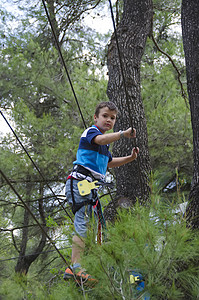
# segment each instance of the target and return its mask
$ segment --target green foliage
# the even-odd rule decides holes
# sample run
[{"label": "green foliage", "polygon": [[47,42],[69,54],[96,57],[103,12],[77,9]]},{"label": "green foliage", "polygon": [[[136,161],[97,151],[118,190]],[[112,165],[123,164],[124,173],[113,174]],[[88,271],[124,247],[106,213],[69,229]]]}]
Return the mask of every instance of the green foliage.
[{"label": "green foliage", "polygon": [[15,275],[8,279],[3,282],[0,289],[0,294],[3,298],[1,299],[10,300],[14,300],[14,299],[18,300],[25,299],[47,299],[47,289],[38,281],[34,281],[34,280],[27,282],[27,278],[23,278],[23,276],[21,276]]},{"label": "green foliage", "polygon": [[48,216],[47,220],[45,221],[47,221],[46,224],[48,227],[54,228],[58,227],[58,224],[54,221],[56,220],[52,219],[52,217]]},{"label": "green foliage", "polygon": [[[78,145],[80,135],[83,131],[83,126],[73,94],[53,41],[52,34],[46,24],[46,17],[42,8],[42,3],[36,6],[33,0],[28,2],[26,8],[22,7],[25,2],[20,1],[20,9],[23,13],[20,18],[12,16],[16,26],[9,31],[5,30],[6,39],[1,33],[1,40],[2,44],[0,64],[0,79],[1,105],[18,137],[45,178],[45,183],[12,133],[1,137],[0,162],[2,170],[14,184],[16,190],[28,204],[32,212],[42,224],[47,220],[48,230],[60,246],[63,242],[60,238],[68,239],[66,236],[60,237],[61,232],[58,228],[65,218],[65,213],[60,211],[59,203],[54,198],[47,185],[51,186],[56,195],[63,191],[66,176],[71,170]],[[72,26],[85,10],[96,4],[93,0],[89,4],[85,1],[80,1],[83,5],[80,15],[77,8],[69,21],[58,34],[62,34],[62,52],[87,125],[91,125],[92,116],[96,103],[102,99],[106,98],[105,88],[106,82],[101,62],[104,58],[104,48],[100,43],[107,39],[89,29],[82,30],[80,22],[77,26]],[[3,216],[9,220],[2,225],[3,229],[16,228],[9,232],[9,239],[2,243],[2,254],[4,259],[4,249],[9,248],[8,252],[10,257],[17,257],[22,247],[25,256],[35,251],[41,239],[41,232],[31,217],[24,214],[24,209],[18,198],[1,179],[1,187],[0,196],[3,209]],[[45,274],[50,273],[47,267],[50,261],[51,267],[56,267],[50,254],[41,255],[41,260],[35,261],[30,273],[40,277],[41,270],[45,269]],[[68,1],[63,3],[54,2],[57,10],[56,20],[59,19],[59,31],[64,25],[64,12],[59,8],[62,4],[71,11],[76,3]],[[4,277],[13,272],[15,260],[6,264],[12,267],[3,268]],[[10,15],[2,10],[1,17],[4,21],[5,28]],[[48,242],[43,250],[51,249]],[[68,227],[68,218],[65,223]],[[94,43],[97,39],[98,46]],[[30,21],[36,21],[36,25]]]},{"label": "green foliage", "polygon": [[[142,65],[142,94],[146,115],[148,131],[149,145],[152,166],[153,170],[158,170],[161,177],[165,172],[167,181],[173,177],[175,168],[178,167],[180,174],[190,182],[192,174],[192,133],[190,112],[187,99],[182,98],[182,92],[186,95],[185,77],[184,56],[181,35],[173,30],[173,25],[178,23],[178,18],[180,14],[179,5],[179,1],[173,2],[169,1],[165,2],[156,1],[154,4],[155,6],[156,17],[154,19],[154,35],[158,45],[164,53],[158,50],[152,40],[148,38]],[[164,54],[168,54],[171,60]],[[174,68],[173,64],[176,66],[177,70]]]},{"label": "green foliage", "polygon": [[[120,299],[123,291],[127,298],[132,296],[133,291],[129,281],[128,267],[136,268],[145,274],[147,288],[155,299],[165,299],[164,294],[169,299],[197,299],[199,292],[198,282],[197,257],[198,238],[186,228],[184,219],[179,217],[180,222],[172,222],[174,215],[171,210],[176,207],[158,207],[153,203],[152,219],[147,208],[136,207],[133,212],[120,214],[120,221],[108,229],[108,241],[100,248],[90,245],[88,251],[87,263],[89,272],[101,281],[94,290],[84,294],[76,288],[74,283],[65,283],[60,276],[59,268],[64,271],[62,263],[56,256],[44,253],[31,266],[27,286],[14,278],[8,279],[13,272],[16,261],[2,262],[1,269],[3,277],[1,291],[3,299],[67,299],[69,294],[71,299]],[[58,195],[63,188],[66,175],[70,173],[81,133],[84,129],[79,112],[52,38],[41,3],[33,1],[19,1],[23,14],[20,19],[6,12],[2,6],[0,13],[3,26],[0,30],[1,55],[0,62],[0,83],[1,107],[5,109],[19,137],[46,178]],[[178,167],[180,177],[190,182],[192,159],[192,135],[189,110],[181,96],[181,91],[177,73],[167,58],[157,50],[152,41],[148,39],[142,66],[142,91],[148,127],[150,153],[155,176],[155,182],[157,191],[172,177]],[[87,127],[92,124],[94,109],[97,103],[107,99],[106,92],[107,81],[103,70],[109,33],[104,37],[85,26],[83,12],[97,1],[54,1],[58,14],[55,19],[59,21],[59,35],[62,45],[62,50]],[[16,189],[25,200],[30,201],[31,208],[39,220],[38,200],[42,198],[50,233],[55,236],[54,226],[57,230],[64,219],[59,206],[53,200],[48,188],[41,183],[41,178],[12,134],[1,137],[0,166],[13,182]],[[180,1],[164,1],[154,0],[154,35],[161,49],[170,55],[181,73],[181,81],[185,83],[185,75],[181,37],[172,30],[173,23],[178,24],[180,12]],[[24,210],[13,192],[1,181],[0,199],[2,207],[1,212],[1,228],[8,229],[23,225]],[[1,236],[1,254],[3,258],[19,256],[10,235],[6,231]],[[29,239],[26,250],[32,252],[39,239],[40,233],[30,219]],[[66,243],[71,242],[72,227],[66,222],[63,237]],[[20,247],[22,231],[18,229],[14,234],[16,245]],[[30,175],[32,183],[30,193],[26,180]],[[66,258],[71,256],[71,248],[63,251]],[[122,1],[117,2],[119,13],[122,9]],[[64,242],[56,236],[59,246]],[[79,3],[83,4],[80,11],[76,8]],[[102,198],[102,202],[107,203],[107,198]],[[66,15],[74,8],[73,14]],[[34,283],[33,277],[40,279]]]},{"label": "green foliage", "polygon": [[199,287],[198,284],[199,273],[198,262],[199,257],[197,250],[199,242],[198,233],[194,233],[186,227],[186,220],[180,215],[176,215],[177,205],[165,205],[153,203],[151,208],[140,207],[138,204],[132,211],[126,212],[120,212],[117,222],[112,226],[110,225],[107,233],[108,237],[108,241],[101,246],[90,246],[89,253],[83,259],[87,264],[87,269],[93,276],[99,280],[99,287],[103,285],[103,289],[97,288],[93,291],[91,299],[122,299],[123,296],[126,299],[132,299],[133,287],[129,282],[129,270],[135,270],[143,275],[145,279],[146,289],[151,295],[153,299],[195,299],[195,293]]},{"label": "green foliage", "polygon": [[64,282],[59,271],[54,270],[49,284],[44,284],[47,278],[43,278],[43,283],[39,283],[30,278],[25,285],[22,280],[14,279],[4,281],[1,286],[0,293],[4,299],[14,299],[14,292],[18,291],[16,299],[51,299],[56,300],[65,298],[72,299],[140,299],[141,294],[136,293],[136,284],[129,281],[130,277],[130,269],[141,273],[145,281],[145,291],[148,291],[152,299],[181,299],[191,299],[195,300],[198,296],[199,286],[199,257],[198,253],[199,241],[198,233],[186,227],[186,222],[184,217],[181,213],[177,213],[178,208],[178,204],[168,204],[158,203],[157,196],[153,198],[152,207],[142,207],[138,204],[131,210],[120,211],[116,223],[108,225],[107,234],[107,239],[101,247],[93,243],[88,243],[86,255],[82,259],[83,265],[93,277],[99,280],[98,284],[92,289],[84,286],[77,287],[74,281]]},{"label": "green foliage", "polygon": [[[177,167],[185,174],[191,176],[190,160],[192,162],[192,133],[190,117],[190,111],[186,106],[183,98],[178,94],[180,93],[178,85],[175,81],[171,67],[164,66],[160,72],[154,71],[154,73],[144,79],[142,92],[145,106],[146,108],[146,114],[148,127],[149,145],[152,161],[152,167],[159,170],[162,168],[170,172]],[[150,67],[150,72],[153,70]]]}]

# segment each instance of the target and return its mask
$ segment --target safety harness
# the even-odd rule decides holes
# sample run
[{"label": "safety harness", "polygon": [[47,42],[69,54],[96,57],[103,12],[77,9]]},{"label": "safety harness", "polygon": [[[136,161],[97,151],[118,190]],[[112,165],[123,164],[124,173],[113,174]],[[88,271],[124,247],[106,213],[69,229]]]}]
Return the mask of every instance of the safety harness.
[{"label": "safety harness", "polygon": [[[106,226],[101,207],[101,205],[97,192],[96,188],[100,186],[101,185],[106,186],[113,187],[113,184],[102,181],[96,181],[94,177],[91,172],[80,165],[75,165],[72,173],[68,178],[70,178],[70,184],[72,200],[72,211],[74,215],[81,208],[86,205],[90,205],[97,208],[98,222],[98,229],[97,240],[100,245],[101,243],[101,230],[102,228],[106,229]],[[89,194],[92,192],[92,199],[83,201],[80,203],[76,203],[73,190],[73,172],[76,174],[75,179],[79,180],[78,187],[79,191],[82,196]]]},{"label": "safety harness", "polygon": [[94,190],[92,190],[92,192],[93,196],[91,200],[87,200],[83,201],[80,203],[76,203],[75,201],[73,189],[73,178],[71,175],[70,180],[71,180],[70,183],[71,192],[72,200],[72,211],[75,216],[75,214],[76,212],[84,206],[87,205],[95,206],[96,204],[97,206],[98,200],[99,202],[98,198],[96,199],[97,192],[96,194]]}]

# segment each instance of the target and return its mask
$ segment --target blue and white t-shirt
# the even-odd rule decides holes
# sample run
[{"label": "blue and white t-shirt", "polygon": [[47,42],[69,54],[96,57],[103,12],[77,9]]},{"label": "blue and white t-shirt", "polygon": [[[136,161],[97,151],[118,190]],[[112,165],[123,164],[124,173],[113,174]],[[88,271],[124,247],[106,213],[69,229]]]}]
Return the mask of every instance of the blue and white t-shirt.
[{"label": "blue and white t-shirt", "polygon": [[86,129],[83,133],[80,139],[79,147],[77,151],[76,159],[77,160],[72,163],[75,164],[73,165],[78,164],[84,167],[90,171],[92,172],[93,176],[97,179],[103,178],[105,176],[108,164],[112,159],[111,153],[109,151],[109,145],[99,145],[93,142],[93,139],[98,135],[102,135],[101,131],[94,125],[93,126]]}]

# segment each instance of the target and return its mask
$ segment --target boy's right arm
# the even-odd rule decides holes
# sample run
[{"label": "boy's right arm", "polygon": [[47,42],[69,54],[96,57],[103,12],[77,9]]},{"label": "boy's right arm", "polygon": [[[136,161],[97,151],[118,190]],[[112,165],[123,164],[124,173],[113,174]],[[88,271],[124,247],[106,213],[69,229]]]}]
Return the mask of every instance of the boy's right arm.
[{"label": "boy's right arm", "polygon": [[136,131],[133,127],[133,132],[131,127],[126,130],[122,132],[124,133],[119,132],[109,133],[101,135],[98,135],[93,139],[94,143],[101,145],[104,145],[109,144],[116,141],[120,139],[122,135],[127,138],[135,138],[136,136]]}]

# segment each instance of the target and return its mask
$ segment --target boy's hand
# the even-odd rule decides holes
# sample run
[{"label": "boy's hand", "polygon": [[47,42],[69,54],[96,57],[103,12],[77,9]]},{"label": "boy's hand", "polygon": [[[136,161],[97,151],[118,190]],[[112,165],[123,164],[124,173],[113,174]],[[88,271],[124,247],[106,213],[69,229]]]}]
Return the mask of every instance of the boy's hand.
[{"label": "boy's hand", "polygon": [[123,131],[124,137],[129,138],[135,138],[136,136],[136,129],[134,128],[132,129],[131,127],[127,129],[128,130]]},{"label": "boy's hand", "polygon": [[139,148],[138,147],[134,147],[132,150],[131,154],[132,160],[136,159],[138,155],[139,151]]}]

